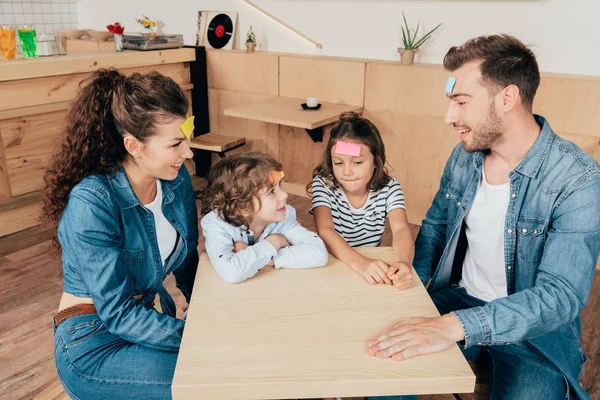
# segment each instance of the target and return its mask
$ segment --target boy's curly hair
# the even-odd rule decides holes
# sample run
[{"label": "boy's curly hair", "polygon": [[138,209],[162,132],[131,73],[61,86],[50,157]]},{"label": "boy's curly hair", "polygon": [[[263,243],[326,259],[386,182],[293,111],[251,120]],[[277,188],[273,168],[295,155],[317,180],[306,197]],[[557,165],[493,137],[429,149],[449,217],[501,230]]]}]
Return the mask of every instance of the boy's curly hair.
[{"label": "boy's curly hair", "polygon": [[254,212],[252,200],[256,197],[260,201],[258,194],[261,189],[266,187],[270,189],[275,183],[270,180],[270,171],[283,171],[282,164],[261,151],[234,155],[221,160],[212,167],[207,178],[207,186],[201,191],[200,196],[202,203],[201,214],[205,215],[215,210],[224,221],[237,227],[243,226],[248,227],[254,216]]}]

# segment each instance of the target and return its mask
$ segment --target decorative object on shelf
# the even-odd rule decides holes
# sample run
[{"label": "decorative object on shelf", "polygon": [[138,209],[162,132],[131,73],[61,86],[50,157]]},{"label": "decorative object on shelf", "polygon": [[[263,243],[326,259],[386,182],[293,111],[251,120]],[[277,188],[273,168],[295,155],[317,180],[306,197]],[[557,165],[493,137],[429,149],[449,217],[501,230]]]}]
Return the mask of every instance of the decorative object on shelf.
[{"label": "decorative object on shelf", "polygon": [[93,30],[87,30],[87,35],[96,40],[101,41],[108,41],[112,39],[114,34],[110,34],[112,33],[107,31]]},{"label": "decorative object on shelf", "polygon": [[124,26],[122,26],[119,22],[115,22],[115,23],[107,26],[108,31],[112,33],[113,33],[115,42],[115,50],[118,52],[123,51],[123,38]]},{"label": "decorative object on shelf", "polygon": [[55,39],[57,46],[57,54],[60,55],[67,55],[67,35],[63,32],[60,31],[55,33]]},{"label": "decorative object on shelf", "polygon": [[302,103],[301,105],[304,110],[318,110],[321,106],[321,105],[316,97],[309,97],[306,99],[306,103]]},{"label": "decorative object on shelf", "polygon": [[400,53],[401,59],[401,64],[413,64],[415,55],[418,51],[421,45],[426,42],[437,29],[442,25],[441,23],[417,40],[417,36],[419,28],[419,22],[413,34],[411,34],[406,18],[403,12],[402,13],[404,22],[404,26],[401,26],[402,34],[403,48],[398,48],[398,52]]},{"label": "decorative object on shelf", "polygon": [[219,11],[199,11],[198,18],[197,45],[215,49],[233,49],[235,29],[237,18],[237,12]]},{"label": "decorative object on shelf", "polygon": [[151,18],[148,17],[144,15],[143,14],[141,18],[135,18],[136,22],[138,22],[142,27],[142,35],[147,36],[156,36],[157,22]]},{"label": "decorative object on shelf", "polygon": [[301,105],[304,111],[305,110],[318,110],[320,109],[322,105],[319,103],[315,106],[310,106],[305,103],[302,103]]},{"label": "decorative object on shelf", "polygon": [[322,44],[317,42],[299,31],[287,24],[258,6],[249,0],[241,0],[250,6],[254,8],[266,16],[274,20],[283,26],[287,28],[304,39],[313,44],[319,49],[322,49]]},{"label": "decorative object on shelf", "polygon": [[59,32],[62,34],[67,35],[65,36],[69,39],[76,40],[80,39],[85,36],[87,34],[86,30],[82,29],[61,29]]},{"label": "decorative object on shelf", "polygon": [[308,97],[306,101],[306,104],[310,107],[316,107],[318,104],[318,99],[315,97]]},{"label": "decorative object on shelf", "polygon": [[16,30],[14,26],[10,25],[0,25],[0,58],[5,59],[14,59],[17,57],[16,34]]},{"label": "decorative object on shelf", "polygon": [[34,26],[28,24],[18,25],[17,32],[20,42],[23,55],[26,58],[37,58],[37,53],[36,30]]},{"label": "decorative object on shelf", "polygon": [[250,26],[246,34],[246,44],[245,42],[247,52],[254,52],[256,47],[256,38],[255,33],[252,26]]}]

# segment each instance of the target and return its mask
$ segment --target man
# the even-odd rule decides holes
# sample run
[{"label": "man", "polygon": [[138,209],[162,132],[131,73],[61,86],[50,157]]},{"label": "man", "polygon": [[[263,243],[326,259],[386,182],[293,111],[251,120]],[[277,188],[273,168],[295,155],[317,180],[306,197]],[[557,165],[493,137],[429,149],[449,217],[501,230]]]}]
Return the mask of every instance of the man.
[{"label": "man", "polygon": [[506,35],[477,37],[458,47],[451,48],[445,56],[444,67],[452,73],[446,89],[450,102],[444,122],[454,127],[463,142],[455,148],[446,165],[439,189],[427,214],[417,239],[414,267],[442,315],[438,318],[417,318],[400,322],[369,343],[368,354],[378,357],[399,360],[446,349],[459,342],[467,359],[479,358],[490,366],[490,394],[492,399],[589,399],[578,381],[585,361],[580,340],[580,312],[587,302],[600,249],[600,165],[572,143],[556,136],[545,118],[532,114],[532,103],[541,78],[534,54],[516,38]]}]

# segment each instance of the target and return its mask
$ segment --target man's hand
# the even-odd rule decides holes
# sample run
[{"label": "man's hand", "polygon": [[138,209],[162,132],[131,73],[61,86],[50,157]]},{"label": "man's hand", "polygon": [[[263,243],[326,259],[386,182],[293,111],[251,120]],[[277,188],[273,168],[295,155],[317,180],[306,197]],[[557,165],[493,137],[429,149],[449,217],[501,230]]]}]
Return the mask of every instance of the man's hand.
[{"label": "man's hand", "polygon": [[396,288],[400,290],[407,289],[412,287],[412,278],[413,280],[412,270],[411,266],[406,263],[402,262],[398,262],[390,265],[388,269],[387,274],[388,278],[391,279],[392,283]]},{"label": "man's hand", "polygon": [[236,241],[234,244],[234,253],[237,253],[249,247],[248,245],[241,241]]},{"label": "man's hand", "polygon": [[388,264],[381,260],[371,259],[364,259],[350,267],[361,276],[366,281],[371,284],[385,283],[391,285],[392,283],[391,279],[388,277],[387,272],[389,268]]},{"label": "man's hand", "polygon": [[383,334],[367,343],[367,354],[380,358],[390,358],[396,361],[400,361],[420,355],[439,352],[448,349],[457,342],[465,339],[459,320],[452,314],[447,314],[441,317],[429,318],[412,318],[395,324],[389,327]]}]

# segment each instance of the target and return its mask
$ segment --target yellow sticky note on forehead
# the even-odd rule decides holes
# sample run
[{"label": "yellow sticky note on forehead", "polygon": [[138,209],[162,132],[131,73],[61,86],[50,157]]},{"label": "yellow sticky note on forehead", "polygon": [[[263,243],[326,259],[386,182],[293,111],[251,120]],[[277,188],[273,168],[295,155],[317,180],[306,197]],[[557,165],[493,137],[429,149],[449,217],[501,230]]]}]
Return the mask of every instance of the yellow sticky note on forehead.
[{"label": "yellow sticky note on forehead", "polygon": [[195,116],[191,116],[180,126],[181,130],[186,137],[186,138],[190,139],[194,130],[194,122]]},{"label": "yellow sticky note on forehead", "polygon": [[283,171],[279,171],[273,170],[269,172],[269,181],[274,184],[282,180],[285,175]]}]

